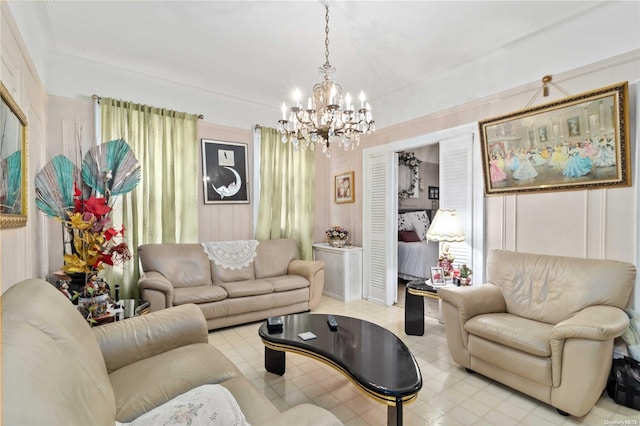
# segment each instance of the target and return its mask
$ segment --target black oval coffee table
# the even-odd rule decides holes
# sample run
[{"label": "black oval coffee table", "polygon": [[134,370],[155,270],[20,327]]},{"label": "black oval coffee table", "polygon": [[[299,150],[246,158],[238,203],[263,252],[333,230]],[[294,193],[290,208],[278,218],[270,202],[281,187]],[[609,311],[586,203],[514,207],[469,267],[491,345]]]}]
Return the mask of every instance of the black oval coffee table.
[{"label": "black oval coffee table", "polygon": [[[420,369],[413,355],[405,344],[394,334],[388,330],[370,322],[350,317],[334,315],[338,323],[338,329],[332,332],[327,325],[327,314],[296,314],[283,317],[283,331],[269,334],[266,322],[258,330],[265,346],[265,370],[282,376],[286,369],[285,352],[298,353],[326,363],[341,372],[369,396],[388,405],[388,424],[402,425],[402,409],[403,405],[416,399],[422,384]],[[297,334],[310,331],[318,337],[304,342]]]}]

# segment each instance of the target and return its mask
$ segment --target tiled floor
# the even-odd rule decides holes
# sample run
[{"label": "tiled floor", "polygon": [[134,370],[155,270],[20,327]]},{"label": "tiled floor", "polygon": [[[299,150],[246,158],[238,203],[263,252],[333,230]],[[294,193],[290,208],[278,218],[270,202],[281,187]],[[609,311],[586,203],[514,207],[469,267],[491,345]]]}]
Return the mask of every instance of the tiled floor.
[{"label": "tiled floor", "polygon": [[[479,375],[471,375],[452,361],[447,348],[443,325],[434,318],[425,317],[425,336],[409,336],[404,333],[404,311],[400,306],[386,307],[362,300],[345,303],[323,296],[320,307],[313,312],[353,316],[376,323],[392,331],[408,345],[419,363],[423,379],[423,387],[417,400],[405,407],[405,425],[561,425],[574,424],[599,425],[640,425],[640,412],[616,404],[604,394],[588,416],[581,418],[559,416],[555,409]],[[255,323],[211,332],[208,340],[232,359],[244,374],[281,410],[303,403],[310,403],[329,409],[346,425],[386,425],[386,407],[366,396],[339,372],[319,362],[300,355],[287,353],[287,369],[284,376],[278,376],[264,371],[264,348],[257,333],[260,323]]]}]

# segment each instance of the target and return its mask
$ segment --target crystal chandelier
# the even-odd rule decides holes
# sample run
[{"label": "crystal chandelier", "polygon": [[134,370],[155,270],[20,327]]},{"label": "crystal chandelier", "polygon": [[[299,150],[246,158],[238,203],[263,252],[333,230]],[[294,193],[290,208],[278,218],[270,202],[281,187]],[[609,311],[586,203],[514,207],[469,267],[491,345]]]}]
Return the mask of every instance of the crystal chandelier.
[{"label": "crystal chandelier", "polygon": [[293,92],[294,105],[289,109],[288,118],[286,103],[282,104],[282,119],[278,121],[278,130],[281,134],[283,143],[291,142],[295,147],[315,149],[315,143],[322,144],[322,152],[330,158],[330,144],[337,144],[346,150],[353,149],[359,144],[360,133],[371,133],[375,131],[375,123],[372,117],[371,108],[362,90],[359,97],[360,107],[355,106],[349,93],[343,97],[341,85],[331,81],[330,75],[336,71],[329,63],[329,16],[328,5],[325,5],[326,12],[325,19],[325,63],[319,68],[320,74],[324,76],[322,82],[314,85],[312,95],[308,98],[306,110],[301,103],[301,92],[297,89]]}]

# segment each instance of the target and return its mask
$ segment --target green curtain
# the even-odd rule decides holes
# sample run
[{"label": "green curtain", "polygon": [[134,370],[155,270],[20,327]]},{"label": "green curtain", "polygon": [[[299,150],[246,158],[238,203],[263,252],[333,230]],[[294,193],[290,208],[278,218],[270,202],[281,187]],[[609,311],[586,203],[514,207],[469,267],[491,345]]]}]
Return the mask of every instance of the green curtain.
[{"label": "green curtain", "polygon": [[256,228],[256,239],[265,239],[290,238],[297,240],[301,259],[312,260],[312,241],[314,210],[314,191],[315,169],[314,151],[309,150],[295,149],[291,143],[281,143],[281,136],[276,129],[263,127],[261,131],[260,148],[260,203]]},{"label": "green curtain", "polygon": [[142,175],[140,183],[131,193],[127,194],[116,203],[112,216],[114,225],[123,224],[129,246],[134,257],[122,267],[105,268],[104,277],[111,285],[120,284],[120,293],[123,298],[138,296],[139,263],[137,249],[139,245],[150,243],[173,243],[196,242],[198,237],[198,169],[197,116],[103,97],[100,102],[101,110],[101,129],[103,142],[119,138],[125,139],[141,164]]}]

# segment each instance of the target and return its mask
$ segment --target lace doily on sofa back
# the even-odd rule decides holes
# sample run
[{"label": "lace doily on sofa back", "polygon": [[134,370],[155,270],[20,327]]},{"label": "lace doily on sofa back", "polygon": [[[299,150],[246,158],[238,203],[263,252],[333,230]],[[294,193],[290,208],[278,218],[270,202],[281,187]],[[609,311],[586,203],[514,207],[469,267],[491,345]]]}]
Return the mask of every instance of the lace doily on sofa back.
[{"label": "lace doily on sofa back", "polygon": [[233,270],[236,269],[241,269],[247,266],[252,262],[256,255],[256,248],[260,242],[256,240],[239,240],[235,241],[205,242],[201,243],[210,260],[214,261],[218,265],[224,268]]}]

